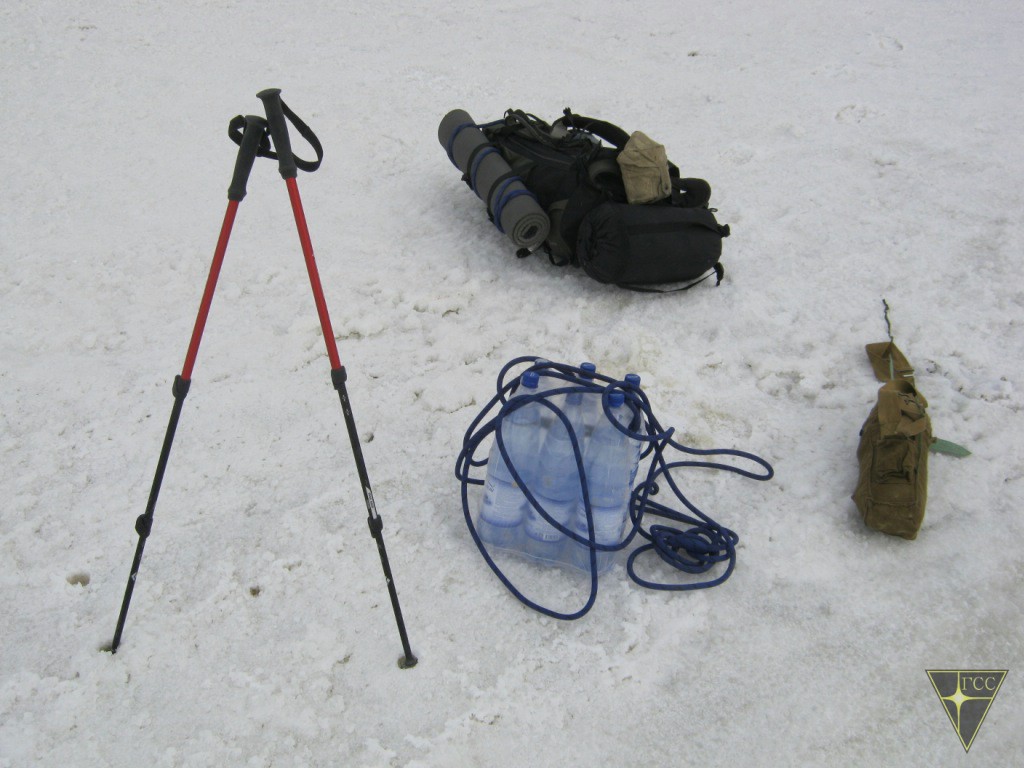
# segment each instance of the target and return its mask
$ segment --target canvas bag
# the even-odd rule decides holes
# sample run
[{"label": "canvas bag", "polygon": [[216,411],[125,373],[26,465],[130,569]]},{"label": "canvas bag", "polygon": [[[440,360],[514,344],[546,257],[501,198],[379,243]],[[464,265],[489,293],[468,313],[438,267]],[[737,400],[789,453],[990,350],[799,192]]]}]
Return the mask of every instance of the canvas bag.
[{"label": "canvas bag", "polygon": [[621,170],[623,182],[628,203],[635,205],[658,202],[669,197],[672,192],[672,183],[667,155],[665,147],[639,131],[635,131],[617,156],[616,160]]},{"label": "canvas bag", "polygon": [[928,454],[933,440],[932,429],[925,398],[917,391],[913,377],[913,370],[906,358],[892,341],[866,345],[866,350],[876,377],[884,382],[878,393],[877,400],[861,430],[857,456],[859,464],[858,483],[852,497],[866,525],[874,530],[908,539],[915,539],[923,521],[927,497]]}]

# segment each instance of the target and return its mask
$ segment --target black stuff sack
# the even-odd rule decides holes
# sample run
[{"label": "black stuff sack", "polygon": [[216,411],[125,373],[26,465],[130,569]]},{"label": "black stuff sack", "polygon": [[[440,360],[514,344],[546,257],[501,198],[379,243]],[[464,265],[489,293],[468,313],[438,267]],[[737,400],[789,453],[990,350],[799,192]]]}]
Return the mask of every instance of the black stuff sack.
[{"label": "black stuff sack", "polygon": [[723,270],[719,262],[722,249],[722,238],[728,236],[730,227],[718,223],[710,210],[705,207],[686,208],[667,205],[633,205],[617,203],[603,203],[589,213],[581,224],[576,245],[576,255],[580,266],[588,275],[599,282],[636,290],[664,291],[666,284],[682,283],[713,274],[721,281]]}]

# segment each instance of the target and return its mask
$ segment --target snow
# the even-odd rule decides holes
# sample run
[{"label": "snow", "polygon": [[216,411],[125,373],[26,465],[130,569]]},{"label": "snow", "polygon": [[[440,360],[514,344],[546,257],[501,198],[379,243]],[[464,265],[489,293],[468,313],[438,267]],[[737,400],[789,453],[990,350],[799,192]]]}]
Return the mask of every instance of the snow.
[{"label": "snow", "polygon": [[[4,152],[0,234],[0,462],[3,648],[0,658],[0,766],[186,766],[959,765],[968,763],[926,675],[926,669],[1010,669],[969,755],[976,765],[1010,765],[1022,751],[1022,440],[1021,104],[1024,9],[1018,2],[688,3],[379,2],[375,3],[98,2],[80,5],[45,0],[0,8]],[[741,536],[736,573],[716,589],[672,595],[639,589],[620,568],[603,578],[595,609],[576,623],[553,621],[518,604],[487,569],[465,530],[453,468],[464,430],[490,395],[500,366],[521,353],[641,375],[657,413],[694,447],[738,447],[766,457],[778,473],[768,484],[703,471],[681,478],[694,501]],[[553,120],[566,106],[651,135],[687,174],[709,179],[719,220],[733,227],[724,247],[725,283],[670,296],[639,295],[606,287],[538,257],[520,262],[437,145],[437,122],[453,107],[489,120],[516,106]],[[319,135],[327,152],[321,170],[298,179],[417,667],[399,669],[400,648],[283,186],[272,161],[258,161],[239,214],[169,464],[120,650],[107,653],[157,457],[223,212],[236,150],[224,134],[233,115],[261,112],[255,92],[273,85]],[[858,431],[877,390],[862,345],[885,339],[881,299],[889,301],[895,338],[916,367],[938,436],[969,446],[971,458],[932,457],[926,523],[913,543],[866,530],[851,503]],[[567,600],[572,586],[535,573]]]}]

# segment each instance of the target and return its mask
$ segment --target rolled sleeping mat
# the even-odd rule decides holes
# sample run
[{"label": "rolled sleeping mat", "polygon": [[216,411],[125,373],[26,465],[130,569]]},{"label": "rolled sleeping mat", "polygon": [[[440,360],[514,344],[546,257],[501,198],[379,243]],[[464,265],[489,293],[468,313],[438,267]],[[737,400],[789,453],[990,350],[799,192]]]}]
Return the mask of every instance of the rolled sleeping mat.
[{"label": "rolled sleeping mat", "polygon": [[448,113],[441,121],[438,132],[439,141],[446,150],[451,161],[467,178],[473,191],[486,205],[496,226],[520,248],[534,249],[547,238],[550,228],[550,220],[535,198],[503,158],[497,148],[492,145],[468,113],[457,109]]}]

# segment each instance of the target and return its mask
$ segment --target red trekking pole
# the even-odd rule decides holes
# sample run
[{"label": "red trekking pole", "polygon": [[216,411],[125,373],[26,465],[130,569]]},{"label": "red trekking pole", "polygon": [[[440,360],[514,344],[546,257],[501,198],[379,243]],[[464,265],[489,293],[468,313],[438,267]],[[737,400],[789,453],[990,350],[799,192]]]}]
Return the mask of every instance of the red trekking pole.
[{"label": "red trekking pole", "polygon": [[[370,533],[376,542],[404,653],[398,664],[405,669],[418,663],[410,646],[382,534],[383,523],[376,509],[345,384],[346,372],[341,364],[295,179],[298,168],[311,172],[317,169],[322,159],[322,148],[314,133],[281,101],[279,89],[268,89],[256,95],[263,101],[267,117],[239,116],[230,121],[229,135],[239,146],[233,177],[228,193],[229,201],[181,374],[175,378],[172,390],[175,399],[145,512],[136,520],[135,529],[139,537],[111,647],[112,654],[119,647],[146,540],[151,532],[154,512],[184,399],[190,387],[192,373],[239,202],[244,198],[249,174],[257,156],[278,158],[280,172],[286,183],[331,367],[331,381],[338,393],[367,510]],[[318,159],[314,162],[297,159],[291,149],[286,119],[291,121],[316,152]],[[276,151],[269,150],[271,140]]]}]

